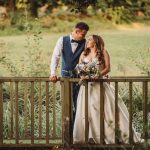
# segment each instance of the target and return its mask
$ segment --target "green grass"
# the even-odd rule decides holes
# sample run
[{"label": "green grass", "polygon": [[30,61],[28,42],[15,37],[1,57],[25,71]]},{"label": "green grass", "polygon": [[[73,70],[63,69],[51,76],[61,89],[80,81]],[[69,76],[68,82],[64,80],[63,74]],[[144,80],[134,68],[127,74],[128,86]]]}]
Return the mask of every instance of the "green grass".
[{"label": "green grass", "polygon": [[[133,75],[131,76],[141,75],[141,71],[137,68],[133,62],[133,60],[137,60],[139,53],[139,51],[143,51],[146,49],[150,48],[150,28],[148,27],[141,27],[143,28],[138,27],[134,28],[131,26],[122,26],[117,29],[109,29],[98,27],[98,24],[94,26],[98,28],[93,28],[89,31],[88,35],[93,34],[97,34],[101,35],[104,39],[105,43],[106,46],[105,46],[109,53],[111,58],[111,71],[110,75],[115,76],[126,75],[124,76]],[[27,45],[28,47],[28,45],[26,40],[29,39],[31,46],[33,43],[33,36],[31,35],[27,36],[26,34],[22,35],[2,36],[1,35],[0,40],[0,51],[6,52],[7,54],[11,56],[12,60],[18,62],[22,57],[26,56],[26,52],[28,51]],[[44,55],[44,59],[46,64],[50,64],[51,55],[56,42],[59,37],[71,33],[67,31],[62,33],[63,32],[58,33],[50,32],[48,33],[42,32],[41,36],[42,38],[43,39],[39,40],[40,44],[39,47],[42,51]],[[6,70],[4,68],[0,69],[0,74],[3,76],[8,75]],[[47,73],[46,77],[49,73],[49,68],[47,68]],[[92,21],[90,21],[92,26]],[[145,54],[145,58],[147,57]]]}]

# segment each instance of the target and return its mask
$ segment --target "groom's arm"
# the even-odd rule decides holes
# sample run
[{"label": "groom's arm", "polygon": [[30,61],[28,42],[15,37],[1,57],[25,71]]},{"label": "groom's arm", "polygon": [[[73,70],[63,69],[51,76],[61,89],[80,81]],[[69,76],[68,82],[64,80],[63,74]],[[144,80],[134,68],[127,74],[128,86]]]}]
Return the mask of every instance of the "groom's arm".
[{"label": "groom's arm", "polygon": [[55,82],[57,81],[56,69],[57,69],[59,62],[63,47],[63,37],[60,37],[57,42],[54,49],[51,60],[50,69],[50,78],[49,76],[50,81]]}]

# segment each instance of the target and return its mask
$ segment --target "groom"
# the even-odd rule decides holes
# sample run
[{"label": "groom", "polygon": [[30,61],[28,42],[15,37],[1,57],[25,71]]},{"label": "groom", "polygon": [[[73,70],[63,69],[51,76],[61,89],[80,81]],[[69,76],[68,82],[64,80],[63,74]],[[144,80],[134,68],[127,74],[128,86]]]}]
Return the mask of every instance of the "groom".
[{"label": "groom", "polygon": [[[62,58],[61,67],[61,76],[64,77],[74,78],[77,77],[73,72],[74,68],[75,70],[76,65],[78,62],[80,55],[84,49],[85,48],[85,44],[86,42],[85,37],[89,29],[89,27],[86,23],[82,22],[80,22],[76,24],[71,34],[66,36],[60,37],[57,42],[53,52],[51,62],[50,69],[51,73],[50,78],[49,76],[50,81],[55,82],[53,83],[57,82],[57,78],[56,71],[59,61],[60,57]],[[74,107],[73,118],[74,120],[76,108],[77,94],[78,96],[79,86],[76,84],[74,84],[73,87],[73,103]]]}]

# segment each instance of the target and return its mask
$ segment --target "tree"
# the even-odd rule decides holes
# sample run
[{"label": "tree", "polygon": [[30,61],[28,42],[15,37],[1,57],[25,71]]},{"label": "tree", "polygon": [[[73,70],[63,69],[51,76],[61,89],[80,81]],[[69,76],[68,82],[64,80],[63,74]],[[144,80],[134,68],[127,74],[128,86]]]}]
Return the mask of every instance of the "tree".
[{"label": "tree", "polygon": [[96,5],[97,1],[98,0],[62,0],[62,1],[65,5],[69,5],[73,7],[74,9],[82,12],[83,11],[90,5],[94,5],[92,6]]},{"label": "tree", "polygon": [[16,7],[16,0],[9,0],[8,3],[8,7],[10,11],[14,11]]},{"label": "tree", "polygon": [[30,6],[31,16],[37,18],[38,16],[38,5],[37,0],[30,0]]}]

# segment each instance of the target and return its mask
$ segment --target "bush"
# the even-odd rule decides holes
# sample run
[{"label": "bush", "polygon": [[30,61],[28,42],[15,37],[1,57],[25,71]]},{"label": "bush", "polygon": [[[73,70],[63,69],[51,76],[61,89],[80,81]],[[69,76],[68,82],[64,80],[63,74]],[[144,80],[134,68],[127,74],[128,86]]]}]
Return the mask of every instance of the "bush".
[{"label": "bush", "polygon": [[149,49],[139,50],[137,52],[138,56],[137,54],[137,59],[132,61],[136,64],[136,65],[141,71],[142,74],[148,76],[150,76],[150,60],[149,62],[150,54],[150,47]]},{"label": "bush", "polygon": [[[9,72],[10,76],[17,77],[44,77],[49,75],[49,66],[45,59],[43,55],[42,50],[40,43],[41,39],[41,32],[39,31],[35,32],[32,36],[29,28],[26,32],[27,36],[26,41],[26,45],[25,45],[28,50],[24,57],[19,60],[18,62],[12,60],[11,55],[7,54],[6,50],[7,48],[6,44],[2,42],[0,44],[1,47],[3,51],[2,50],[2,55],[0,57],[0,65],[4,67]],[[22,137],[28,137],[28,139],[31,135],[31,94],[30,96],[31,89],[31,85],[28,83],[23,83],[19,82],[18,104],[19,130],[19,136]],[[11,137],[11,121],[10,119],[12,115],[15,118],[15,105],[14,82],[12,88],[13,92],[13,94],[11,90],[10,83],[4,83],[3,86],[4,96],[3,102],[4,111],[3,109],[4,117],[4,137],[7,139]],[[61,136],[61,106],[60,91],[60,87],[58,84],[56,89],[53,88],[52,83],[50,83],[49,88],[50,86],[49,93],[49,125],[50,135],[52,138],[53,134],[53,110],[54,106],[53,97],[55,97],[56,121],[56,136],[59,137]],[[39,106],[40,108],[39,99],[39,84],[35,82],[34,89],[34,122],[35,128],[34,133],[35,137],[39,137]],[[41,98],[42,102],[41,106],[42,116],[42,137],[46,138],[45,137],[46,133],[46,96],[45,83],[41,83]],[[27,119],[27,130],[25,130],[25,119]],[[13,111],[14,113],[12,114],[11,113],[11,109],[12,103],[14,103],[13,107]],[[14,126],[14,130],[15,128],[15,120],[14,118],[13,122]],[[15,136],[14,132],[12,136]],[[26,88],[26,84],[28,85]]]}]

